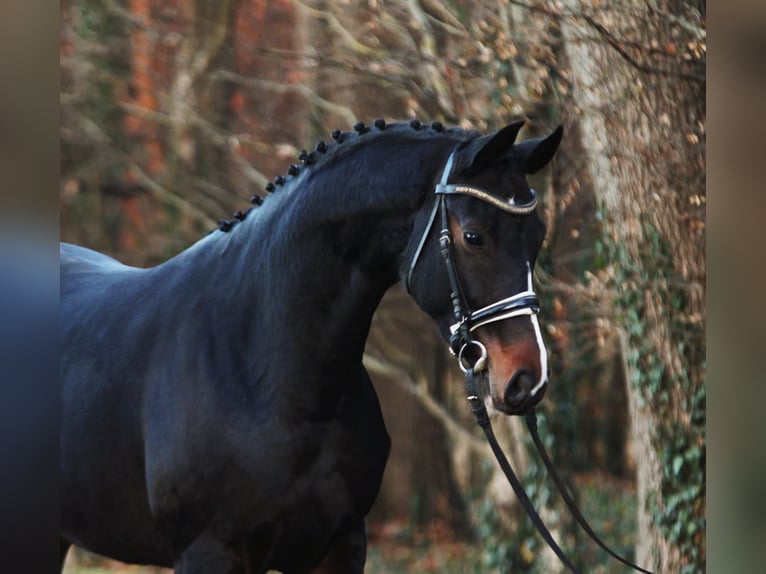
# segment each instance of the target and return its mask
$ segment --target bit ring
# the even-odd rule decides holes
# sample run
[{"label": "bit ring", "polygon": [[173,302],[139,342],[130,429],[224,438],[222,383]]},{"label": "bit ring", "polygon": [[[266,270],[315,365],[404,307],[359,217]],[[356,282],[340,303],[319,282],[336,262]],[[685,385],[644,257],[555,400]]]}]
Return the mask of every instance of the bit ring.
[{"label": "bit ring", "polygon": [[[472,368],[474,372],[480,372],[485,368],[488,354],[485,346],[479,340],[472,340],[463,344],[458,354],[458,361],[460,369],[465,373],[467,372],[469,368]],[[467,359],[464,358],[464,351],[472,345],[479,347],[481,354],[472,367],[470,365],[466,366]]]}]

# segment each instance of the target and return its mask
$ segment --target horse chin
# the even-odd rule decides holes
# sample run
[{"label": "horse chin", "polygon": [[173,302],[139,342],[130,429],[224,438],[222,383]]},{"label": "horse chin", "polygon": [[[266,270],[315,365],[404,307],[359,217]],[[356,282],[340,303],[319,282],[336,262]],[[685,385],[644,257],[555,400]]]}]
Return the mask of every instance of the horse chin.
[{"label": "horse chin", "polygon": [[490,380],[489,374],[485,371],[482,377],[480,386],[481,390],[481,395],[484,399],[484,406],[487,410],[487,414],[491,416],[504,415],[510,415],[508,406],[499,398],[492,391],[492,383]]},{"label": "horse chin", "polygon": [[493,398],[487,397],[485,400],[485,404],[488,413],[491,417],[510,416],[519,416],[526,415],[531,408],[531,405],[527,406],[522,405],[520,408],[511,408],[500,402],[495,402]]},{"label": "horse chin", "polygon": [[510,407],[500,400],[495,400],[494,398],[490,398],[485,402],[492,404],[492,412],[508,416],[516,416],[525,415],[536,403],[523,404],[516,407]]}]

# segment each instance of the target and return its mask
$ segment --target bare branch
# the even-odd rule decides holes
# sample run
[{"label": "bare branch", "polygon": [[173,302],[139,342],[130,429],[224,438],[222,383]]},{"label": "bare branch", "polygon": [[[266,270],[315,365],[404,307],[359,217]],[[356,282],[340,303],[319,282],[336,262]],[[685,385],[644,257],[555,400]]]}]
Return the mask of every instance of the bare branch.
[{"label": "bare branch", "polygon": [[634,68],[644,73],[677,78],[699,83],[704,84],[707,78],[704,75],[692,74],[678,70],[663,69],[643,64],[630,55],[624,47],[622,42],[618,39],[601,24],[592,17],[586,14],[580,14],[580,17],[599,33],[609,46],[613,48],[618,54]]},{"label": "bare branch", "polygon": [[413,380],[408,371],[390,361],[386,361],[366,351],[364,357],[364,364],[370,371],[379,375],[388,377],[395,382],[401,388],[417,399],[420,404],[443,425],[448,434],[455,439],[468,443],[473,450],[488,458],[493,457],[488,444],[461,426],[449,412],[431,396],[424,381]]},{"label": "bare branch", "polygon": [[317,19],[321,19],[326,21],[328,25],[338,36],[353,52],[370,57],[383,57],[380,52],[361,43],[355,39],[351,33],[347,30],[333,13],[325,10],[318,10],[299,0],[295,0],[294,4],[311,16]]},{"label": "bare branch", "polygon": [[219,70],[211,74],[211,81],[227,81],[236,83],[240,85],[274,92],[279,94],[290,93],[296,93],[302,95],[311,104],[328,112],[341,116],[351,125],[356,121],[356,116],[348,107],[333,103],[323,98],[306,85],[298,84],[286,84],[250,77],[243,76],[230,71],[223,70]]},{"label": "bare branch", "polygon": [[122,19],[131,25],[142,29],[146,31],[156,31],[156,29],[152,26],[143,18],[137,16],[122,6],[114,0],[103,0],[104,7],[109,13]]},{"label": "bare branch", "polygon": [[[627,62],[636,69],[647,74],[678,78],[703,84],[706,80],[705,74],[696,74],[673,69],[665,69],[643,63],[639,61],[628,52],[626,41],[618,38],[603,25],[590,15],[582,11],[573,10],[563,11],[556,9],[552,9],[545,4],[538,2],[533,4],[519,0],[510,0],[511,4],[558,19],[569,17],[585,21],[599,36]],[[705,29],[682,18],[678,17],[666,12],[662,12],[654,8],[649,9],[668,21],[688,31],[697,39],[705,39]],[[636,48],[644,52],[649,52],[651,47],[635,45]]]},{"label": "bare branch", "polygon": [[133,159],[130,155],[122,152],[117,152],[117,154],[136,175],[141,183],[155,196],[165,200],[177,207],[183,212],[195,218],[207,226],[213,227],[217,222],[207,214],[195,205],[200,203],[200,196],[195,196],[195,202],[191,203],[182,196],[175,192],[163,186],[145,172]]},{"label": "bare branch", "polygon": [[429,19],[449,33],[458,36],[465,36],[469,33],[461,21],[441,2],[437,0],[423,0],[424,4],[431,9],[432,12],[439,16],[428,14]]}]

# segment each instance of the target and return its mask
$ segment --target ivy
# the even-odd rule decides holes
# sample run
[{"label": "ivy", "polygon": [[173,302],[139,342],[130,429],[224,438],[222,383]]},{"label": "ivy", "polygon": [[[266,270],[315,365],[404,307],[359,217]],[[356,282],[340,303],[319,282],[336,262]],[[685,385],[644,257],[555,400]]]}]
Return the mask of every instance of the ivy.
[{"label": "ivy", "polygon": [[[696,354],[704,352],[704,331],[702,325],[685,319],[689,312],[689,298],[683,283],[676,278],[671,263],[671,249],[645,215],[642,224],[644,242],[636,261],[621,243],[604,238],[604,248],[608,258],[615,263],[612,287],[617,296],[615,303],[619,323],[628,337],[627,363],[630,374],[629,381],[644,404],[649,404],[660,424],[655,430],[653,446],[660,458],[662,477],[659,491],[652,494],[648,504],[654,526],[680,553],[682,565],[680,574],[691,574],[704,571],[705,559],[705,424],[706,390],[703,378],[705,363],[694,365]],[[679,338],[674,347],[689,367],[675,377],[671,376],[651,340],[645,306],[646,290],[658,292],[667,307],[668,332]],[[689,416],[683,423],[670,409],[679,407]],[[673,397],[681,396],[681,405],[673,405]]]}]

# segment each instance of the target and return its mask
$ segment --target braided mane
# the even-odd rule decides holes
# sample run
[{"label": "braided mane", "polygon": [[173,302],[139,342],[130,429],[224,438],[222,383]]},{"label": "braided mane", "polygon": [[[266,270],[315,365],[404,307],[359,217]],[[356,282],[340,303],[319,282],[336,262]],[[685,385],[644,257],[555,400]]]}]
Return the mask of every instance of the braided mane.
[{"label": "braided mane", "polygon": [[278,175],[264,186],[265,195],[255,193],[250,198],[250,203],[254,205],[246,211],[236,211],[231,219],[225,219],[218,222],[217,230],[228,233],[240,222],[245,220],[251,211],[262,205],[269,195],[277,192],[293,189],[301,173],[307,170],[316,170],[337,159],[338,155],[342,150],[353,149],[360,145],[380,136],[383,132],[416,133],[418,137],[428,138],[438,134],[454,134],[459,139],[471,139],[480,135],[476,130],[467,131],[457,127],[447,128],[439,121],[434,121],[428,124],[415,119],[408,122],[401,122],[389,124],[382,118],[376,118],[370,126],[360,121],[355,123],[352,131],[333,130],[330,141],[319,140],[310,152],[303,148],[298,155],[298,163],[290,164],[285,175]]}]

